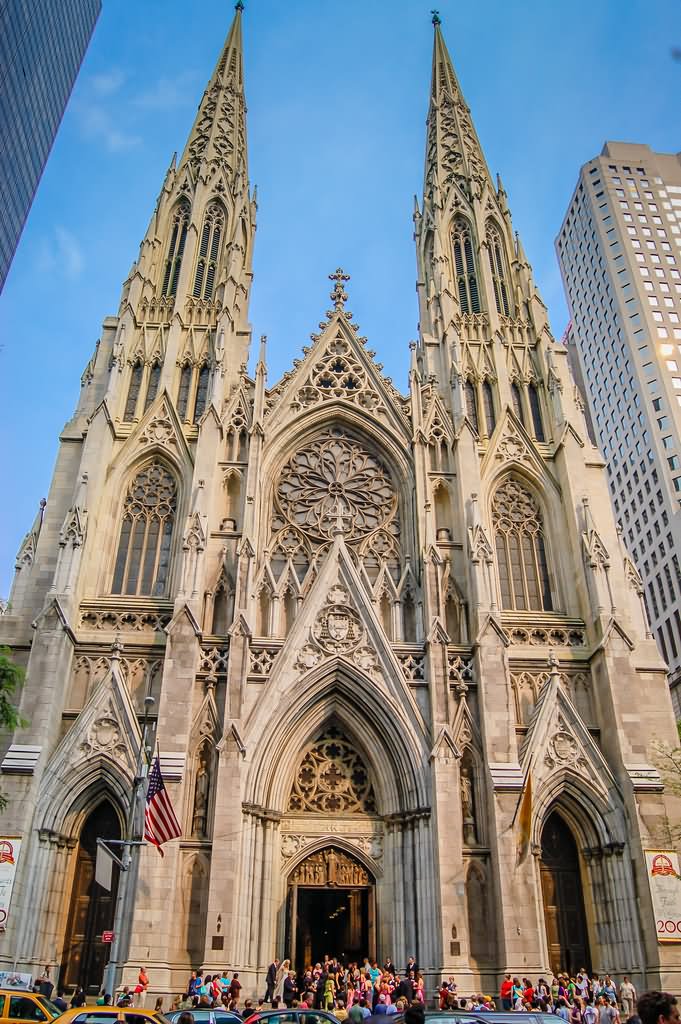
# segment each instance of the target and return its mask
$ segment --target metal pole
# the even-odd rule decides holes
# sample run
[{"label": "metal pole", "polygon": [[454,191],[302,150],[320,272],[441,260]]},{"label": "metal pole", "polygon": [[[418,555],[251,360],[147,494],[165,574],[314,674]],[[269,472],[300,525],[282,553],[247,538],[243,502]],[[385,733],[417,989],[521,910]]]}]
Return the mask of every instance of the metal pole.
[{"label": "metal pole", "polygon": [[113,1002],[117,984],[117,977],[122,967],[121,961],[124,957],[124,938],[129,934],[131,913],[135,901],[128,898],[134,894],[128,891],[137,874],[137,866],[141,844],[136,836],[138,813],[139,794],[146,781],[148,766],[148,753],[146,745],[149,711],[155,700],[150,694],[144,698],[144,713],[142,733],[137,754],[135,774],[131,793],[121,858],[121,863],[113,926],[113,940],[111,944],[110,957],[104,976],[104,992],[110,994]]}]

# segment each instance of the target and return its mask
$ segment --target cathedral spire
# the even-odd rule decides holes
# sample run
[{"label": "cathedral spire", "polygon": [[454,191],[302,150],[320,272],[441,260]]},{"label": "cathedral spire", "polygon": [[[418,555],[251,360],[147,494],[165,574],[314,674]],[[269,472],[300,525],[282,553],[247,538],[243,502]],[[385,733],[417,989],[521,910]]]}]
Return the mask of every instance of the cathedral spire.
[{"label": "cathedral spire", "polygon": [[434,39],[430,103],[427,125],[427,144],[424,183],[424,195],[426,200],[436,199],[435,192],[439,187],[441,204],[445,205],[452,185],[457,183],[467,197],[476,192],[478,183],[484,180],[491,182],[490,174],[476,132],[441,31],[441,21],[437,11],[433,11]]},{"label": "cathedral spire", "polygon": [[231,176],[233,185],[244,185],[247,180],[247,153],[245,127],[245,108],[241,16],[245,5],[239,0],[235,7],[235,14],[224,46],[200,103],[190,135],[179,165],[180,171],[188,165],[197,176],[203,167],[206,172],[221,168]]}]

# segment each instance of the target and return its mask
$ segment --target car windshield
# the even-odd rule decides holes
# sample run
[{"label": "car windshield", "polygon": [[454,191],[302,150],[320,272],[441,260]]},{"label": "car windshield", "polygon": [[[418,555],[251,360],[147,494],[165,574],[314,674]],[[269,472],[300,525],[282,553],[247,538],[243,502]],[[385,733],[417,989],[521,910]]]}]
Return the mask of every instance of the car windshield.
[{"label": "car windshield", "polygon": [[48,1015],[54,1019],[61,1015],[61,1010],[45,997],[39,995],[36,996],[36,1000],[40,1006]]}]

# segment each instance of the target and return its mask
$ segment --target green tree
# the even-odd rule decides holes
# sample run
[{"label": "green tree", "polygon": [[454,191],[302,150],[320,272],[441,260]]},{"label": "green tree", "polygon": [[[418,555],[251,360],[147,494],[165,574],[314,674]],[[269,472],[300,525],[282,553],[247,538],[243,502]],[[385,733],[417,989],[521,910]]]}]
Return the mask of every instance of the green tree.
[{"label": "green tree", "polygon": [[[677,732],[680,745],[673,747],[667,744],[659,743],[654,743],[653,748],[655,752],[654,762],[659,771],[665,787],[673,794],[681,797],[681,721],[677,721]],[[681,841],[681,824],[667,820],[665,824],[665,831],[670,842],[676,842]]]},{"label": "green tree", "polygon": [[[24,669],[15,663],[11,658],[11,651],[5,647],[0,647],[0,732],[13,732],[17,726],[25,724],[16,707],[12,702],[11,698],[22,683],[25,675]],[[7,800],[0,792],[0,810],[6,806]]]}]

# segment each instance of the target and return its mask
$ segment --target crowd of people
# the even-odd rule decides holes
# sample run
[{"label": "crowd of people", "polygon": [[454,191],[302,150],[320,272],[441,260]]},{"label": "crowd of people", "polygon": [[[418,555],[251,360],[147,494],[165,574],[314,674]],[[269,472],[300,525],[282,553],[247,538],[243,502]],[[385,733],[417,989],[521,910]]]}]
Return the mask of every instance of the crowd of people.
[{"label": "crowd of people", "polygon": [[[376,960],[345,965],[332,957],[298,972],[293,970],[289,960],[274,959],[267,969],[265,994],[256,1002],[249,998],[241,1002],[242,988],[238,972],[222,971],[221,975],[192,971],[185,994],[173,1000],[168,1009],[183,1011],[178,1024],[195,1024],[192,1010],[223,1007],[246,1020],[259,1010],[293,1008],[330,1011],[338,1020],[354,1024],[388,1024],[386,1018],[400,1013],[405,1024],[423,1024],[428,998],[423,976],[415,958],[410,955],[403,971],[398,970],[389,957],[380,968]],[[506,1011],[551,1013],[561,1018],[563,1024],[681,1024],[681,1020],[675,998],[667,993],[648,992],[639,999],[631,979],[625,975],[618,984],[610,975],[590,974],[584,969],[574,975],[560,974],[539,978],[535,984],[529,978],[505,974],[497,997],[484,994],[462,995],[453,976],[443,980],[438,990],[431,993],[433,1004],[446,1012],[475,1012]],[[138,984],[132,991],[127,987],[119,993],[115,1001],[117,1006],[144,1005],[149,978],[141,967]],[[163,1000],[159,998],[154,1009],[164,1011]],[[101,996],[98,1002],[111,1003],[111,996]]]},{"label": "crowd of people", "polygon": [[635,1024],[637,995],[635,987],[626,975],[618,985],[609,975],[599,976],[583,970],[572,976],[565,974],[539,978],[535,985],[530,979],[506,974],[497,996],[483,994],[465,995],[459,992],[454,977],[444,980],[436,993],[428,993],[417,960],[411,955],[402,971],[388,958],[380,967],[375,960],[345,965],[330,957],[297,973],[289,961],[274,959],[267,970],[265,993],[255,1006],[251,999],[241,1005],[241,986],[238,973],[223,972],[219,976],[193,971],[185,994],[172,1007],[190,1011],[196,1007],[221,1006],[245,1016],[261,1008],[304,1008],[331,1011],[338,1019],[360,1024],[368,1017],[389,1016],[403,1012],[410,1006],[425,1008],[432,997],[441,1010],[490,1011],[495,1010],[554,1013],[568,1024]]}]

